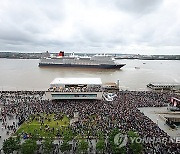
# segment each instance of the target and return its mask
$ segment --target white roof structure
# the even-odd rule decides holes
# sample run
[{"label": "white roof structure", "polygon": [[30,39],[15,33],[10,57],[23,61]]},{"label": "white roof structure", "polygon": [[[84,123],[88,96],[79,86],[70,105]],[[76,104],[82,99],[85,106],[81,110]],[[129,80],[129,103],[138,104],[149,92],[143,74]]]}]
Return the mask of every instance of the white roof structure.
[{"label": "white roof structure", "polygon": [[101,79],[99,78],[56,78],[49,84],[52,85],[82,85],[80,84],[84,85],[82,84],[91,85],[101,85],[102,83]]}]

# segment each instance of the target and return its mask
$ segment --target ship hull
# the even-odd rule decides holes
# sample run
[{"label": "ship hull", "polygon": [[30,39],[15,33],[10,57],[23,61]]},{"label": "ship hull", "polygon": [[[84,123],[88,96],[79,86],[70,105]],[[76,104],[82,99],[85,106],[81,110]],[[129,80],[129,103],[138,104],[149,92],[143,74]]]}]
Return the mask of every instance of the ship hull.
[{"label": "ship hull", "polygon": [[87,68],[94,68],[109,69],[119,69],[125,65],[126,64],[121,64],[109,65],[105,64],[95,65],[85,65],[71,64],[59,64],[47,63],[49,64],[45,63],[39,63],[39,67],[47,66],[46,67],[48,66],[53,67],[53,66],[60,67],[72,67]]}]

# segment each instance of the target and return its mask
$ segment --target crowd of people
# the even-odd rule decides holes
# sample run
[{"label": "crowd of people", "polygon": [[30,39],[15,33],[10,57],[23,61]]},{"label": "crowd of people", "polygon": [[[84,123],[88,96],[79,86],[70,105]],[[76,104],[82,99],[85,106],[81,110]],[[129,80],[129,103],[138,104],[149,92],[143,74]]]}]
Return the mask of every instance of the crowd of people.
[{"label": "crowd of people", "polygon": [[86,86],[75,86],[71,85],[73,86],[70,86],[66,87],[68,86],[64,87],[51,87],[47,90],[49,91],[54,92],[100,92],[102,91],[102,87],[100,85]]},{"label": "crowd of people", "polygon": [[[166,138],[170,139],[169,135],[158,127],[159,126],[138,109],[141,107],[161,107],[165,106],[169,103],[172,96],[178,98],[179,96],[173,93],[165,92],[141,91],[123,91],[113,92],[117,95],[112,102],[108,102],[104,100],[48,100],[45,96],[45,92],[41,91],[20,91],[14,92],[6,91],[2,91],[0,94],[0,102],[3,106],[1,113],[2,117],[2,129],[8,130],[8,124],[6,122],[7,118],[14,116],[18,121],[13,123],[13,126],[9,126],[15,132],[18,128],[18,122],[22,120],[22,118],[27,119],[30,115],[40,113],[44,113],[48,114],[55,113],[55,114],[62,113],[66,115],[70,118],[73,118],[74,113],[78,112],[79,121],[70,127],[73,131],[89,138],[90,136],[97,137],[100,131],[103,133],[106,138],[112,129],[117,128],[124,134],[131,130],[137,132],[141,138],[145,137]],[[180,144],[171,142],[156,143],[152,142],[153,143],[143,143],[143,149],[144,153],[180,153]],[[111,151],[111,147],[106,144],[106,149],[109,153]],[[128,154],[129,148],[127,145],[126,150]]]}]

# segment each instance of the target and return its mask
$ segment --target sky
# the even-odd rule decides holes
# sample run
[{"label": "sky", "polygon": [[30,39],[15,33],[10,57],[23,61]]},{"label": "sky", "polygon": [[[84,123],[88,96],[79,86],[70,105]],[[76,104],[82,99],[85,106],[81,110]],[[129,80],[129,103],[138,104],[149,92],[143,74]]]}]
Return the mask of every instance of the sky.
[{"label": "sky", "polygon": [[0,51],[36,52],[46,52],[44,51],[57,52],[61,51],[70,52],[105,53],[139,54],[180,54],[180,0],[27,0],[0,0]]}]

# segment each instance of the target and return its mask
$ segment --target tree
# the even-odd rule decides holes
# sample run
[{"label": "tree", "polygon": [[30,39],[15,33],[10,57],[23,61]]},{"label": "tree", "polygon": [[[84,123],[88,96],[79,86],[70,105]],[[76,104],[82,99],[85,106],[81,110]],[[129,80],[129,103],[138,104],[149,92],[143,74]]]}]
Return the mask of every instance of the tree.
[{"label": "tree", "polygon": [[78,144],[78,152],[83,153],[87,153],[88,147],[88,142],[84,141],[86,140],[81,140]]},{"label": "tree", "polygon": [[61,152],[70,151],[71,149],[71,145],[66,141],[64,141],[60,148]]},{"label": "tree", "polygon": [[105,141],[103,140],[99,140],[96,145],[96,151],[99,153],[104,153],[105,149]]},{"label": "tree", "polygon": [[12,152],[19,149],[20,142],[19,138],[14,138],[10,137],[10,138],[4,141],[3,144],[3,148],[2,148],[5,154],[7,154],[14,153]]},{"label": "tree", "polygon": [[100,140],[103,140],[104,138],[104,133],[101,131],[97,131],[97,135]]},{"label": "tree", "polygon": [[53,151],[53,142],[51,138],[45,138],[44,142],[43,143],[43,150],[44,154],[48,154],[51,153],[52,149]]},{"label": "tree", "polygon": [[31,154],[35,153],[35,152],[37,149],[37,145],[35,140],[29,139],[25,141],[21,146],[21,153],[24,154]]},{"label": "tree", "polygon": [[115,144],[115,140],[114,142],[115,137],[117,134],[121,134],[119,130],[117,128],[113,129],[109,134],[109,138],[108,139],[109,146],[111,149],[112,153],[116,153],[114,154],[118,153],[125,154],[126,152],[126,147],[125,146],[121,147],[118,146],[120,145]]},{"label": "tree", "polygon": [[72,130],[68,129],[64,131],[63,136],[64,141],[69,142],[67,141],[71,141],[74,137],[74,135],[72,131]]},{"label": "tree", "polygon": [[134,154],[138,154],[142,152],[143,148],[142,143],[137,143],[137,138],[138,140],[139,136],[136,132],[130,131],[128,133],[128,137],[131,138],[130,143],[130,148]]}]

